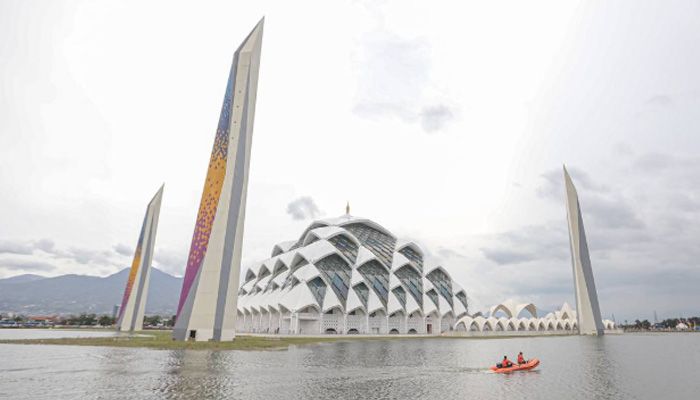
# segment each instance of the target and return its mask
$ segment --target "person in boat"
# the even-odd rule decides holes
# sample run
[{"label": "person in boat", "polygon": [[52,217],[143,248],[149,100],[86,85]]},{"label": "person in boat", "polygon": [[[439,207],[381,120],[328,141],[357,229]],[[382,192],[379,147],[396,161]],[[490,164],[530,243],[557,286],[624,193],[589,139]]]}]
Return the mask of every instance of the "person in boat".
[{"label": "person in boat", "polygon": [[504,355],[504,357],[501,363],[497,364],[497,367],[500,368],[508,368],[512,366],[513,365],[511,361],[509,360],[508,360],[507,356]]},{"label": "person in boat", "polygon": [[518,356],[517,357],[517,361],[518,365],[525,364],[527,363],[527,360],[525,360],[522,352],[519,352]]}]

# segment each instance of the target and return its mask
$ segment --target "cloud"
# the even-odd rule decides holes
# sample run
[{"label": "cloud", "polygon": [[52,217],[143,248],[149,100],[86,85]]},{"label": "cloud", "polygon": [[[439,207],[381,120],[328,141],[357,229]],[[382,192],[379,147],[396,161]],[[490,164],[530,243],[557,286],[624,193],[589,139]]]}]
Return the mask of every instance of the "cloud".
[{"label": "cloud", "polygon": [[11,241],[6,240],[4,241],[0,241],[0,253],[5,253],[23,255],[28,255],[33,253],[34,248],[29,242]]},{"label": "cloud", "polygon": [[436,89],[430,78],[430,45],[422,38],[407,39],[386,31],[380,30],[366,34],[358,47],[358,87],[353,112],[359,116],[372,119],[397,118],[407,124],[419,124],[426,133],[433,133],[444,129],[454,116],[455,110],[446,104],[443,93]]},{"label": "cloud", "polygon": [[524,263],[537,260],[565,260],[568,256],[568,238],[564,221],[559,224],[553,222],[548,224],[527,226],[514,230],[508,231],[493,235],[487,239],[488,244],[481,247],[480,251],[486,259],[500,265],[510,265]]},{"label": "cloud", "polygon": [[48,253],[52,252],[54,249],[55,244],[52,240],[48,239],[41,239],[35,243],[35,247],[38,249]]},{"label": "cloud", "polygon": [[664,107],[671,106],[673,103],[672,98],[666,95],[654,95],[647,100],[646,103],[650,105]]},{"label": "cloud", "polygon": [[287,205],[287,213],[292,216],[293,220],[299,220],[310,219],[315,218],[321,214],[321,213],[318,207],[310,196],[303,196],[294,200]]},{"label": "cloud", "polygon": [[180,276],[184,274],[187,258],[187,254],[180,251],[176,251],[165,248],[159,248],[157,252],[154,255],[154,261],[156,262],[159,269],[165,272]]},{"label": "cloud", "polygon": [[46,272],[54,270],[55,266],[51,264],[44,262],[32,260],[2,260],[0,263],[0,268],[2,268],[13,271],[22,271],[29,272],[27,271],[38,272]]},{"label": "cloud", "polygon": [[635,167],[645,172],[652,172],[667,169],[672,167],[676,164],[676,160],[672,157],[666,154],[656,153],[648,153],[638,157],[634,163],[634,167]]},{"label": "cloud", "polygon": [[587,196],[585,204],[581,205],[582,210],[600,226],[608,228],[629,228],[638,229],[644,227],[644,223],[640,219],[632,210],[631,206],[627,204],[622,200],[596,196]]},{"label": "cloud", "polygon": [[34,254],[35,250],[41,250],[45,252],[51,252],[54,247],[54,242],[48,239],[43,239],[36,241],[20,241],[6,240],[0,241],[0,254],[5,253],[9,254],[26,255]]},{"label": "cloud", "polygon": [[[541,197],[559,200],[563,198],[564,194],[564,177],[562,168],[555,168],[540,175],[545,181],[543,185],[537,188],[536,193]],[[582,188],[594,192],[603,193],[611,191],[607,185],[596,184],[587,173],[575,167],[567,166],[567,170],[577,188]]]},{"label": "cloud", "polygon": [[420,115],[421,119],[421,125],[426,132],[432,132],[440,130],[454,117],[452,110],[443,104],[425,107]]},{"label": "cloud", "polygon": [[113,247],[114,251],[118,254],[125,256],[131,256],[134,254],[134,250],[129,246],[119,243]]},{"label": "cloud", "polygon": [[73,247],[66,252],[62,252],[62,257],[72,259],[79,263],[84,264],[92,263],[105,264],[111,264],[110,256],[114,253],[107,251]]},{"label": "cloud", "polygon": [[[608,185],[596,183],[586,172],[574,167],[566,167],[576,187],[584,214],[584,221],[591,219],[600,226],[613,229],[622,228],[630,228],[637,229],[644,226],[643,222],[634,211],[632,205],[618,192],[613,192]],[[535,190],[537,195],[563,204],[565,196],[563,172],[560,168],[556,168],[541,175],[545,182]]]},{"label": "cloud", "polygon": [[531,253],[499,248],[494,249],[486,248],[481,249],[486,258],[500,265],[509,264],[515,264],[535,260],[538,256]]}]

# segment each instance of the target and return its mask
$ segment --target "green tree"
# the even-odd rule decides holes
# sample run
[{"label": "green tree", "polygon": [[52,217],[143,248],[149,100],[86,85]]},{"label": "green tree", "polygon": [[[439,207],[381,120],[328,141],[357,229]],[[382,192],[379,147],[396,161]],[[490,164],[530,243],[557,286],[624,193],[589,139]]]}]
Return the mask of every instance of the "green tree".
[{"label": "green tree", "polygon": [[144,326],[157,326],[161,321],[161,317],[157,315],[153,316],[145,316],[144,319]]},{"label": "green tree", "polygon": [[109,326],[114,325],[115,321],[115,319],[110,316],[106,315],[101,315],[98,320],[98,324],[102,326]]}]

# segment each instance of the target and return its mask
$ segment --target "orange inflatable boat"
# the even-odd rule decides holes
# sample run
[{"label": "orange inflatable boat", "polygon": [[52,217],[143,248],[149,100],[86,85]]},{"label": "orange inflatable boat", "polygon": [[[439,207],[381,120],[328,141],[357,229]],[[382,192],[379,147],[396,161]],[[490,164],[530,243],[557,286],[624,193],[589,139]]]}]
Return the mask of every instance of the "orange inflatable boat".
[{"label": "orange inflatable boat", "polygon": [[523,371],[530,370],[535,368],[539,365],[540,361],[534,357],[526,363],[518,365],[519,364],[514,364],[510,367],[506,368],[499,368],[495,366],[490,368],[493,372],[498,373],[509,373],[517,371]]}]

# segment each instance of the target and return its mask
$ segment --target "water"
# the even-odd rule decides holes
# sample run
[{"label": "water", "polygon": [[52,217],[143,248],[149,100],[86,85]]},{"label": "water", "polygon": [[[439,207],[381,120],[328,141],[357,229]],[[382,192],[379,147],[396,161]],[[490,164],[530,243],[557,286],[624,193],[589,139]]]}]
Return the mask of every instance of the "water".
[{"label": "water", "polygon": [[[284,351],[176,351],[96,347],[29,345],[0,345],[0,398],[63,399],[87,398],[92,399],[328,399],[501,399],[526,397],[532,399],[659,399],[695,398],[700,388],[700,334],[628,334],[601,338],[581,337],[556,337],[479,340],[449,339],[403,339],[339,342],[293,347]],[[513,357],[521,350],[528,357],[538,357],[543,362],[537,370],[506,375],[489,373],[486,368],[506,354]]]}]

